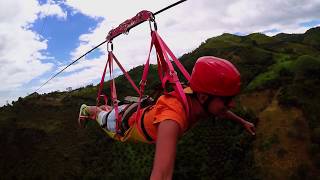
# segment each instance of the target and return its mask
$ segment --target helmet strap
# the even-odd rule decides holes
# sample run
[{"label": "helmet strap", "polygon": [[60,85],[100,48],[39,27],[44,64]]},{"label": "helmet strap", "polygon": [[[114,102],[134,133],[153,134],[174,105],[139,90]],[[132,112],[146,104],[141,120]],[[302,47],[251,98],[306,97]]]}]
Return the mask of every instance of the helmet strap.
[{"label": "helmet strap", "polygon": [[204,111],[208,114],[211,114],[209,110],[209,105],[212,100],[213,100],[214,96],[210,95],[208,95],[208,98],[203,102],[205,103],[201,103],[201,102],[197,96],[197,93],[192,93],[194,94],[189,94],[196,99],[201,106]]}]

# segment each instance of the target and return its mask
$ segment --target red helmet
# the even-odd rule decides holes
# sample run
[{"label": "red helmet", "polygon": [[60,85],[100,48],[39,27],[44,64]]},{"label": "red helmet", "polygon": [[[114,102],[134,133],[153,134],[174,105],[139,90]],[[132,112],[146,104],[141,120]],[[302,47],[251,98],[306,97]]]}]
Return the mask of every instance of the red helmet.
[{"label": "red helmet", "polygon": [[239,93],[240,89],[240,74],[234,65],[228,61],[223,59],[211,56],[205,56],[199,58],[196,62],[191,75],[190,86],[193,91],[201,93],[205,93],[214,95],[219,96],[233,96]]}]

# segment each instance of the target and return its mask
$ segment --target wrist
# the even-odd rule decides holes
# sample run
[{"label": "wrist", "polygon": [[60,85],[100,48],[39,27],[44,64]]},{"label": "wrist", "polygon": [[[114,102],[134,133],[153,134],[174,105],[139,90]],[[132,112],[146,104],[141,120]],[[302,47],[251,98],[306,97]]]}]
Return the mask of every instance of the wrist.
[{"label": "wrist", "polygon": [[241,118],[239,120],[240,122],[243,126],[247,124],[247,121]]}]

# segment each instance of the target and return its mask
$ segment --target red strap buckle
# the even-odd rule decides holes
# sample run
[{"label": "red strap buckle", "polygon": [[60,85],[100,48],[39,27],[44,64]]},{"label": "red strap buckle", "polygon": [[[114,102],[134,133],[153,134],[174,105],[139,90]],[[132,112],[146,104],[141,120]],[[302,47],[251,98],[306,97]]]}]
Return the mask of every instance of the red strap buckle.
[{"label": "red strap buckle", "polygon": [[140,88],[142,86],[146,86],[147,80],[141,80],[139,83]]}]

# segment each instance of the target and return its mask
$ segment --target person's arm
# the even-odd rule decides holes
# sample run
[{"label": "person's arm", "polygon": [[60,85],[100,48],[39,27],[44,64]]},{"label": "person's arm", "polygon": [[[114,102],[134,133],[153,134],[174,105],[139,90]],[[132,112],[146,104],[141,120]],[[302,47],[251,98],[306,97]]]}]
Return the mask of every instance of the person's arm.
[{"label": "person's arm", "polygon": [[253,123],[247,121],[235,114],[229,110],[219,115],[219,117],[220,117],[232,120],[239,123],[244,126],[244,127],[250,134],[255,135],[255,127]]},{"label": "person's arm", "polygon": [[157,138],[155,155],[154,160],[153,168],[150,179],[153,180],[167,180],[172,179],[172,177],[176,155],[176,146],[177,142],[180,132],[180,127],[177,122],[176,122],[172,120],[167,120],[160,122],[160,123],[158,127]]}]

